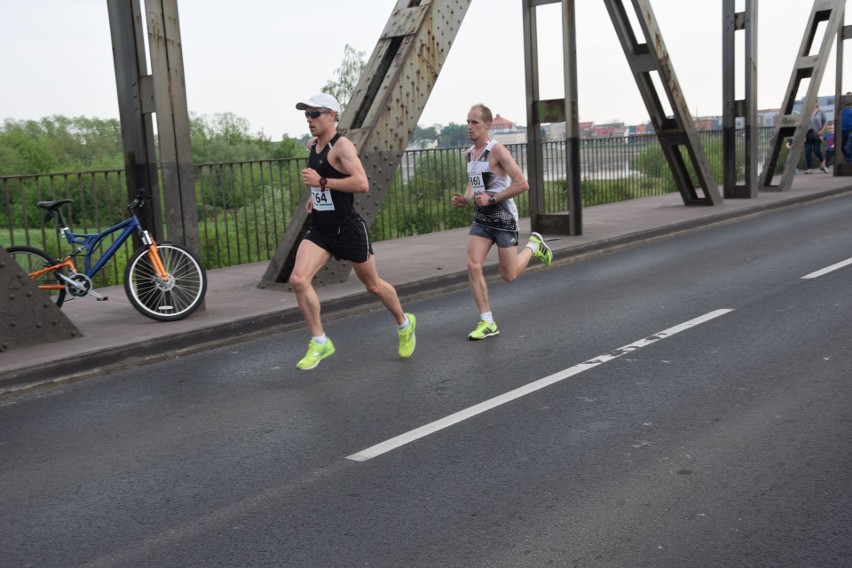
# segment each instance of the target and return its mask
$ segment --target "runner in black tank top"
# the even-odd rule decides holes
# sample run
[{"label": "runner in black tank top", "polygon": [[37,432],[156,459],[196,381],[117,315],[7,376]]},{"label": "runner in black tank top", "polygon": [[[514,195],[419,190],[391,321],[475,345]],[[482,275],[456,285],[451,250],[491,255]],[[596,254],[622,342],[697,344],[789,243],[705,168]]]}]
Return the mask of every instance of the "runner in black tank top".
[{"label": "runner in black tank top", "polygon": [[399,344],[398,354],[402,358],[408,358],[414,353],[416,318],[404,312],[395,289],[378,275],[367,226],[354,207],[354,194],[369,192],[369,180],[353,143],[336,132],[335,122],[341,106],[331,95],[320,93],[296,105],[296,109],[304,111],[313,140],[310,145],[308,165],[301,173],[303,181],[309,187],[310,197],[306,207],[311,216],[311,224],[296,253],[295,264],[288,279],[311,335],[307,353],[295,366],[301,370],[314,369],[321,361],[335,354],[335,347],[324,331],[321,318],[321,303],[312,282],[319,271],[333,257],[351,262],[353,270],[368,292],[376,296],[394,317],[398,326]]},{"label": "runner in black tank top", "polygon": [[[337,132],[320,152],[316,152],[317,140],[312,144],[309,157],[308,166],[320,176],[320,186],[310,186],[312,204],[311,225],[304,238],[313,242],[330,253],[337,259],[360,263],[366,262],[374,254],[367,226],[354,207],[354,193],[334,189],[335,182],[351,176],[337,170],[329,161],[329,154],[335,144],[341,140],[341,135]],[[322,185],[324,178],[326,186]]]},{"label": "runner in black tank top", "polygon": [[328,160],[328,154],[341,137],[340,133],[336,133],[319,154],[316,150],[317,140],[311,147],[308,162],[308,166],[316,171],[323,178],[327,179],[327,188],[319,188],[319,192],[312,188],[313,207],[312,216],[312,226],[327,231],[336,231],[339,226],[344,225],[360,218],[354,207],[354,194],[335,190],[333,180],[348,178],[348,174],[340,173]]}]

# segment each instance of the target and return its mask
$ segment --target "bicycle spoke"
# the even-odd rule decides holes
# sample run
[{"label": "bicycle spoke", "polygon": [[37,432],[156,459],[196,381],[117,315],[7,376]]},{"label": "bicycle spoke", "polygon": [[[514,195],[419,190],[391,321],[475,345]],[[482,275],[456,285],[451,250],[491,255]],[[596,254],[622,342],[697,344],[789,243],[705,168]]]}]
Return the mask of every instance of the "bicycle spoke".
[{"label": "bicycle spoke", "polygon": [[129,265],[125,284],[128,295],[135,307],[141,312],[154,319],[167,320],[180,319],[193,312],[203,300],[206,289],[206,276],[200,265],[189,252],[176,245],[163,243],[157,247],[161,262],[166,272],[166,278],[162,278],[155,270],[146,250],[140,251]]}]

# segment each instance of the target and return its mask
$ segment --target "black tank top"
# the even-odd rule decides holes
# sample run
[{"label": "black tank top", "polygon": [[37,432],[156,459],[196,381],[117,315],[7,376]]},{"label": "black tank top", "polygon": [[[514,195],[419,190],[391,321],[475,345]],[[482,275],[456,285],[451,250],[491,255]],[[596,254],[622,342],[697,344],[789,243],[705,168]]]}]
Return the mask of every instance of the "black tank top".
[{"label": "black tank top", "polygon": [[328,160],[328,153],[341,136],[340,133],[336,133],[321,152],[316,152],[317,141],[312,145],[308,161],[308,166],[318,172],[321,177],[325,177],[329,182],[324,192],[319,188],[312,188],[313,209],[311,225],[321,230],[332,230],[336,233],[338,227],[360,218],[354,206],[354,194],[335,190],[333,180],[345,178],[350,176],[335,169]]}]

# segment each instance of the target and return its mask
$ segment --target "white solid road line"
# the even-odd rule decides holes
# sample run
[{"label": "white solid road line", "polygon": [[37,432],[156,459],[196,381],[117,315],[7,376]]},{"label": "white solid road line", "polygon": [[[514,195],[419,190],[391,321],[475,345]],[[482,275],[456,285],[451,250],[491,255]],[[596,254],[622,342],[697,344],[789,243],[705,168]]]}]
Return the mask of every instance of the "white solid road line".
[{"label": "white solid road line", "polygon": [[629,353],[733,311],[729,309],[720,309],[680,324],[610,352],[533,382],[445,417],[385,441],[346,457],[346,459],[363,462],[458,423],[491,409],[551,385]]},{"label": "white solid road line", "polygon": [[822,269],[803,276],[802,279],[814,279],[849,265],[852,264],[852,258],[840,262]]}]

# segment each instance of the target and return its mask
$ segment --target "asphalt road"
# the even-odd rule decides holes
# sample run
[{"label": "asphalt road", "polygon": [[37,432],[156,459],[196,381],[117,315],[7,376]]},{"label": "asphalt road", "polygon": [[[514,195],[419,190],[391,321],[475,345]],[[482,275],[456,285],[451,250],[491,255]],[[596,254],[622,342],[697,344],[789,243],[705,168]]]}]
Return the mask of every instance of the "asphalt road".
[{"label": "asphalt road", "polygon": [[0,405],[0,566],[535,567],[550,566],[613,567],[847,567],[852,565],[852,452],[847,438],[852,430],[851,265],[835,266],[852,257],[852,198],[842,198],[716,228],[490,285],[492,304],[502,335],[478,343],[464,339],[478,318],[469,292],[460,291],[405,306],[418,315],[418,350],[410,361],[397,359],[394,321],[382,310],[329,323],[338,354],[307,373],[293,369],[308,344],[305,330],[238,344],[17,399]]}]

